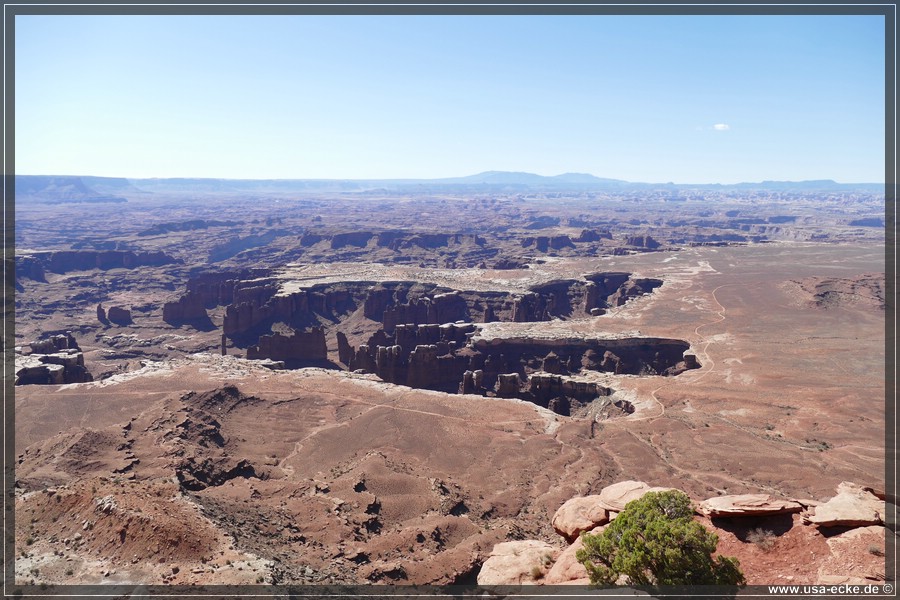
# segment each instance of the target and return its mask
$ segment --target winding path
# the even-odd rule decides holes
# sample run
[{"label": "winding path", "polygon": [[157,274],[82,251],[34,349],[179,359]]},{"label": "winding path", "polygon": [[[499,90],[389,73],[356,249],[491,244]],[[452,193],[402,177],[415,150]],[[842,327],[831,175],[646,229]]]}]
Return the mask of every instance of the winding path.
[{"label": "winding path", "polygon": [[[726,310],[717,297],[716,292],[724,287],[733,286],[738,286],[743,284],[730,283],[721,285],[712,290],[711,296],[720,309],[716,312],[718,319],[698,325],[694,330],[694,333],[697,338],[704,339],[699,329],[720,323],[726,319],[725,314]],[[703,379],[715,370],[716,366],[715,362],[708,353],[708,348],[712,341],[711,339],[705,339],[705,344],[702,351],[702,365],[709,365],[709,368],[704,370],[692,379],[680,379],[678,383],[684,383],[693,384]],[[662,384],[650,392],[650,396],[660,409],[658,414],[631,418],[625,420],[626,422],[649,421],[654,421],[664,416],[666,412],[665,407],[658,397],[657,392],[676,383],[668,381]]]}]

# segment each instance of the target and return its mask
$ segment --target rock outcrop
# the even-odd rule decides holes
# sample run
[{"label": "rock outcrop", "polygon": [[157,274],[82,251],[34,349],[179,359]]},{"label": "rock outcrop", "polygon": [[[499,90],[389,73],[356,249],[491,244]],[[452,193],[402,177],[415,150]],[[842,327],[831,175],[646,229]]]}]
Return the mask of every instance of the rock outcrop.
[{"label": "rock outcrop", "polygon": [[247,358],[256,360],[265,359],[270,359],[274,361],[282,361],[286,364],[308,362],[323,361],[327,360],[327,351],[324,330],[320,326],[307,332],[295,332],[291,335],[286,335],[279,333],[261,336],[257,345],[248,347]]},{"label": "rock outcrop", "polygon": [[885,514],[885,502],[879,499],[871,492],[857,485],[847,482],[842,482],[837,489],[837,495],[826,502],[810,508],[808,513],[803,517],[806,522],[822,527],[843,526],[856,527],[883,524]]},{"label": "rock outcrop", "polygon": [[180,262],[161,251],[140,252],[117,250],[66,250],[64,251],[40,252],[31,253],[29,261],[34,258],[41,263],[44,270],[54,273],[63,274],[68,272],[97,269],[106,270],[117,268],[132,269],[147,266],[160,266]]},{"label": "rock outcrop", "polygon": [[630,480],[617,483],[603,489],[600,493],[597,501],[598,505],[610,512],[618,513],[622,511],[629,502],[640,498],[647,493],[652,492],[660,492],[672,490],[674,488],[658,487],[652,487],[643,482]]},{"label": "rock outcrop", "polygon": [[643,278],[638,279],[632,279],[625,283],[608,299],[611,306],[622,306],[629,300],[636,297],[648,294],[658,287],[662,286],[662,281],[657,279]]},{"label": "rock outcrop", "polygon": [[317,325],[322,317],[336,323],[362,306],[364,317],[381,323],[385,332],[391,334],[398,325],[436,325],[461,321],[473,323],[497,321],[531,322],[591,313],[593,309],[620,305],[630,298],[651,291],[658,280],[643,280],[624,286],[631,276],[627,273],[596,273],[587,275],[586,280],[560,280],[537,285],[527,292],[453,290],[432,284],[411,282],[369,282],[365,281],[319,284],[289,292],[284,292],[278,279],[255,271],[242,281],[233,275],[220,276],[220,280],[199,284],[201,277],[189,282],[187,294],[180,299],[181,307],[172,306],[168,309],[173,319],[199,315],[199,307],[226,306],[224,330],[229,337],[253,335],[256,329],[265,329],[276,321],[296,327]]},{"label": "rock outcrop", "polygon": [[331,249],[339,249],[348,245],[362,248],[366,246],[374,235],[372,232],[349,232],[345,233],[335,234],[331,239]]},{"label": "rock outcrop", "polygon": [[[548,344],[533,341],[478,345],[470,340],[477,330],[474,323],[494,320],[525,322],[579,315],[616,304],[652,289],[651,280],[632,281],[629,272],[591,273],[583,280],[557,280],[536,285],[527,293],[451,290],[434,284],[410,282],[349,282],[318,284],[303,288],[286,289],[280,277],[261,271],[238,273],[203,274],[189,281],[185,295],[163,306],[163,319],[170,324],[193,323],[211,326],[206,310],[216,306],[226,306],[222,332],[239,347],[249,347],[248,356],[281,360],[319,360],[319,353],[296,350],[297,338],[289,342],[278,330],[304,331],[328,322],[339,323],[362,310],[362,316],[383,326],[365,343],[354,349],[343,332],[337,335],[338,360],[350,370],[373,372],[386,381],[435,390],[524,398],[566,415],[578,407],[610,392],[606,388],[570,379],[584,368],[627,374],[675,375],[689,367],[682,358],[689,345],[677,340],[604,341],[600,346],[594,340]],[[417,243],[436,244],[480,241],[459,235],[421,237]],[[337,238],[340,244],[362,242],[364,236]],[[465,378],[465,371],[481,372],[480,383]],[[389,245],[403,238],[386,236],[378,239]],[[585,360],[585,353],[601,358]],[[533,373],[542,368],[548,375]]]},{"label": "rock outcrop", "polygon": [[386,307],[383,313],[383,329],[390,334],[398,325],[405,324],[418,325],[447,323],[461,320],[466,321],[468,316],[468,305],[460,294],[455,292],[449,292],[411,300],[410,302]]},{"label": "rock outcrop", "polygon": [[776,498],[768,494],[743,494],[741,495],[729,495],[710,498],[700,503],[698,508],[700,513],[710,517],[727,517],[758,516],[800,512],[804,509],[801,504],[795,501]]},{"label": "rock outcrop", "polygon": [[201,230],[205,230],[211,227],[233,227],[240,224],[234,221],[221,221],[211,220],[195,219],[186,221],[159,223],[137,233],[137,235],[143,237],[161,235],[172,232],[177,232]]},{"label": "rock outcrop", "polygon": [[496,545],[488,558],[483,564],[477,578],[478,585],[518,585],[535,583],[545,575],[560,553],[560,549],[545,542],[536,540],[507,541]]},{"label": "rock outcrop", "polygon": [[[354,351],[344,348],[339,336],[339,350],[349,369],[371,372],[388,382],[452,393],[462,393],[528,400],[562,415],[571,415],[573,411],[611,394],[611,390],[594,382],[581,381],[572,377],[585,369],[604,370],[616,373],[674,375],[686,369],[683,354],[688,347],[687,342],[652,338],[593,340],[485,340],[477,338],[477,326],[471,323],[446,323],[442,325],[397,325],[392,335],[380,330]],[[633,412],[633,405],[617,400],[608,415]],[[615,348],[618,355],[608,351],[609,347]]]},{"label": "rock outcrop", "polygon": [[[818,562],[818,578],[809,583],[835,585],[843,583],[858,584],[884,581],[883,562],[879,565],[877,557],[885,555],[885,528],[873,523],[884,521],[885,505],[870,489],[843,481],[838,487],[838,495],[823,504],[812,500],[789,500],[775,498],[768,494],[748,494],[714,497],[695,505],[696,512],[712,518],[753,517],[759,520],[782,514],[797,513],[804,507],[815,507],[820,523],[811,515],[793,519],[794,528],[814,524],[820,527],[848,527],[846,531],[834,530],[827,532],[825,541],[830,551],[823,554],[810,551],[808,558]],[[624,481],[602,488],[599,494],[572,498],[563,503],[552,517],[552,527],[570,544],[561,553],[544,541],[530,540],[497,544],[478,577],[479,585],[590,585],[586,567],[577,560],[576,553],[583,546],[581,533],[600,534],[626,505],[647,493],[673,490],[665,487],[652,487],[642,481]],[[760,583],[745,567],[744,556],[751,557],[749,564],[757,565],[761,549],[753,546],[757,543],[735,535],[730,526],[717,530],[721,541],[723,532],[730,538],[728,554],[738,544],[741,563],[749,583]],[[809,543],[809,533],[793,536],[789,533],[778,533],[796,539],[807,539],[805,549],[821,548],[824,544]],[[547,553],[556,558],[551,565],[545,565]],[[796,557],[782,556],[775,560],[791,560]],[[623,577],[617,583],[627,585],[627,578]],[[705,526],[716,529],[716,520]],[[796,553],[796,546],[791,545],[789,552]]]},{"label": "rock outcrop", "polygon": [[39,257],[32,255],[15,255],[15,275],[17,280],[25,278],[40,282],[46,282],[46,276],[43,262]]},{"label": "rock outcrop", "polygon": [[541,236],[524,238],[521,244],[523,248],[534,247],[538,252],[546,253],[551,250],[561,250],[565,248],[575,248],[572,240],[566,235],[560,235],[556,236]]},{"label": "rock outcrop", "polygon": [[353,360],[354,355],[354,351],[348,340],[346,335],[342,332],[338,331],[336,334],[338,349],[339,360],[341,363],[349,368],[349,366]]},{"label": "rock outcrop", "polygon": [[577,539],[581,532],[590,530],[609,521],[609,514],[601,500],[601,495],[592,495],[573,498],[567,501],[557,510],[552,519],[551,523],[555,531],[571,543]]},{"label": "rock outcrop", "polygon": [[189,292],[181,297],[177,300],[165,303],[163,307],[163,320],[167,323],[177,326],[186,323],[204,321],[208,320],[208,314],[202,297],[198,294]]},{"label": "rock outcrop", "polygon": [[577,242],[597,242],[603,239],[612,239],[612,235],[610,231],[606,230],[601,230],[583,229],[579,236],[572,241]]},{"label": "rock outcrop", "polygon": [[88,382],[94,380],[85,366],[83,354],[71,333],[54,335],[47,339],[30,343],[32,354],[24,356],[16,356],[15,363],[15,385],[44,384],[63,384]]},{"label": "rock outcrop", "polygon": [[71,332],[54,335],[46,339],[31,342],[29,345],[33,354],[50,354],[66,350],[80,350],[77,342]]},{"label": "rock outcrop", "polygon": [[[583,564],[577,560],[576,554],[579,549],[583,548],[581,537],[576,537],[569,547],[561,553],[542,581],[546,585],[572,584],[589,586],[589,579],[587,571]],[[602,525],[593,528],[588,532],[595,535],[603,532],[606,526]]]},{"label": "rock outcrop", "polygon": [[660,243],[647,234],[642,236],[629,236],[626,240],[626,245],[649,249],[657,249],[660,245]]},{"label": "rock outcrop", "polygon": [[[111,322],[118,325],[127,325],[132,323],[132,318],[130,310],[116,306],[112,306],[107,310],[106,318]],[[98,318],[99,316],[99,310],[98,312]]]}]

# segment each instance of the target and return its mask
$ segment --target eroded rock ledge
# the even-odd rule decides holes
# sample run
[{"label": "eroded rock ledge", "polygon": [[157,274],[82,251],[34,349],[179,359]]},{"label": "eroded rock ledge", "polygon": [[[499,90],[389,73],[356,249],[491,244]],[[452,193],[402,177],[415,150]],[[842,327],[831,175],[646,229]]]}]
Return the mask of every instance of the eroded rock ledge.
[{"label": "eroded rock ledge", "polygon": [[[433,283],[409,281],[326,281],[313,277],[308,286],[298,276],[286,277],[283,272],[247,271],[239,273],[202,275],[189,282],[187,293],[164,306],[164,321],[177,325],[188,322],[210,326],[207,309],[224,305],[223,353],[229,340],[251,359],[281,361],[290,367],[328,364],[329,340],[336,340],[338,367],[371,373],[390,383],[432,390],[528,400],[563,415],[612,394],[611,388],[576,378],[588,371],[645,376],[670,376],[699,366],[686,341],[651,337],[594,339],[481,338],[479,322],[537,322],[555,319],[589,319],[663,286],[662,280],[636,277],[626,272],[591,272],[582,278],[545,281],[522,289],[460,290]],[[630,403],[609,402],[611,411],[633,412]]]},{"label": "eroded rock ledge", "polygon": [[600,314],[610,307],[620,306],[632,298],[649,293],[663,284],[662,280],[636,277],[624,272],[591,273],[580,279],[555,280],[533,285],[526,289],[486,290],[458,290],[433,283],[409,281],[348,281],[302,284],[302,280],[277,272],[247,270],[243,272],[202,274],[188,282],[186,293],[164,305],[164,320],[172,324],[207,318],[207,309],[217,306],[226,306],[224,333],[230,337],[250,336],[254,340],[275,322],[282,322],[298,328],[340,322],[359,312],[366,319],[380,323],[388,334],[399,324],[440,324],[459,321],[472,322],[530,322],[583,317]]},{"label": "eroded rock ledge", "polygon": [[[581,381],[573,377],[588,371],[638,375],[673,375],[699,366],[692,354],[686,354],[690,347],[687,342],[672,339],[644,338],[543,340],[524,338],[509,340],[487,340],[475,337],[479,327],[474,324],[450,324],[439,325],[399,325],[391,335],[380,330],[352,353],[344,341],[344,356],[350,369],[374,373],[386,381],[418,388],[501,397],[525,399],[564,415],[571,414],[572,409],[612,393],[611,389],[592,382]],[[620,408],[625,412],[633,412],[633,407],[624,403]]]}]

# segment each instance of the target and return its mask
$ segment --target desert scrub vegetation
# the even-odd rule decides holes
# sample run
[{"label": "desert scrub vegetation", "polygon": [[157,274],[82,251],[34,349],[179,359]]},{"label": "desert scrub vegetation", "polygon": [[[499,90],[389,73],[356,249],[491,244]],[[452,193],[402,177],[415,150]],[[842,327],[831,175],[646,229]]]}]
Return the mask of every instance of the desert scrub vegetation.
[{"label": "desert scrub vegetation", "polygon": [[683,492],[672,490],[663,492],[651,492],[629,503],[604,531],[595,535],[583,533],[581,537],[584,547],[576,552],[576,557],[587,569],[591,583],[595,585],[613,585],[623,575],[629,585],[651,586],[664,585],[716,585],[741,586],[746,583],[737,559],[723,556],[713,557],[719,537],[694,520],[690,500]]},{"label": "desert scrub vegetation", "polygon": [[749,542],[754,544],[762,550],[766,552],[770,551],[774,547],[776,539],[774,534],[771,530],[767,530],[760,528],[755,528],[748,532],[746,539]]}]

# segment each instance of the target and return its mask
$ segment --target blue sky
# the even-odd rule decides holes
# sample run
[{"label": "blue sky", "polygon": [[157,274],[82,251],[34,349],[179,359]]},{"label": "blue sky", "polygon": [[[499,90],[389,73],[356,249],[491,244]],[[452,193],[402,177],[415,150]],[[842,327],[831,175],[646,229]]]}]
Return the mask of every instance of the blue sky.
[{"label": "blue sky", "polygon": [[525,171],[548,175],[574,171],[634,181],[690,183],[823,179],[845,182],[881,182],[884,178],[884,20],[876,16],[16,16],[16,173],[145,177],[310,178],[420,178],[461,176],[488,170]]}]

